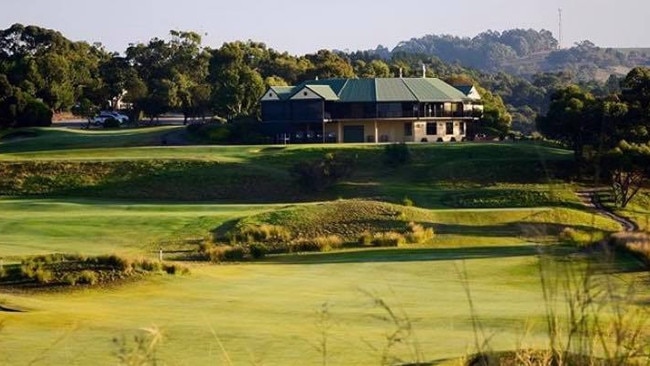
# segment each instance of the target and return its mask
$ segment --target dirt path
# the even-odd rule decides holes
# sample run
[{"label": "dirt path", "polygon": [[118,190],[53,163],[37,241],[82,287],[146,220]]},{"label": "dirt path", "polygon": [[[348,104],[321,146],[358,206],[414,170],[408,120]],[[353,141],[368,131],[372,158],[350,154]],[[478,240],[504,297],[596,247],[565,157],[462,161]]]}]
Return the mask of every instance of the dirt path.
[{"label": "dirt path", "polygon": [[601,215],[605,216],[621,224],[625,232],[632,232],[640,230],[637,224],[626,217],[621,216],[611,211],[602,205],[598,197],[598,192],[603,190],[603,188],[590,188],[588,189],[583,189],[576,192],[582,203],[586,206],[593,209]]}]

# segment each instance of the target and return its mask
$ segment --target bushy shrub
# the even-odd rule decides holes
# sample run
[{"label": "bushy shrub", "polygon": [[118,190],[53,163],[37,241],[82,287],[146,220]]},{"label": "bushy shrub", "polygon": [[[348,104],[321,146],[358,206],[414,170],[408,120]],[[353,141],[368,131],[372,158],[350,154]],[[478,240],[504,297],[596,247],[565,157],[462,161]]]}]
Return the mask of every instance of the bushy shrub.
[{"label": "bushy shrub", "polygon": [[79,284],[83,284],[94,285],[98,283],[99,279],[98,275],[94,271],[88,270],[84,270],[79,274],[78,278],[78,282]]},{"label": "bushy shrub", "polygon": [[19,114],[16,127],[46,127],[52,124],[53,113],[47,105],[39,100],[32,99],[28,101],[23,110]]},{"label": "bushy shrub", "polygon": [[564,243],[581,247],[590,245],[600,241],[604,239],[605,235],[601,232],[589,232],[575,229],[567,227],[560,232],[559,237],[560,241]]},{"label": "bushy shrub", "polygon": [[358,244],[362,246],[372,246],[374,236],[369,232],[368,231],[364,231],[361,235],[358,240]]},{"label": "bushy shrub", "polygon": [[411,207],[415,204],[414,203],[410,198],[405,196],[402,201],[402,203],[404,206]]},{"label": "bushy shrub", "polygon": [[405,235],[407,242],[413,244],[422,244],[431,241],[434,237],[434,230],[431,228],[424,228],[422,225],[411,222],[408,225],[407,231]]},{"label": "bushy shrub", "polygon": [[384,164],[395,167],[408,164],[411,160],[411,156],[410,151],[408,147],[405,143],[393,143],[385,146],[384,153]]},{"label": "bushy shrub", "polygon": [[321,249],[318,243],[313,240],[307,239],[299,239],[289,244],[289,250],[291,253],[308,252],[319,252]]},{"label": "bushy shrub", "polygon": [[291,240],[292,234],[286,227],[267,224],[263,224],[258,226],[248,225],[238,229],[229,235],[232,241],[236,242],[251,243],[257,242],[260,243],[285,243]]},{"label": "bushy shrub", "polygon": [[406,238],[402,234],[395,232],[389,231],[391,232],[384,232],[375,234],[373,241],[373,246],[378,247],[397,247],[406,244]]},{"label": "bushy shrub", "polygon": [[249,251],[251,258],[256,260],[264,258],[268,252],[268,249],[263,244],[255,243],[254,243],[249,245]]},{"label": "bushy shrub", "polygon": [[0,279],[1,279],[7,276],[7,271],[4,266],[5,265],[0,264]]},{"label": "bushy shrub", "polygon": [[407,241],[406,237],[402,234],[392,231],[387,232],[380,232],[370,236],[368,233],[364,233],[359,239],[359,243],[365,246],[380,247],[396,247],[400,246],[405,245]]},{"label": "bushy shrub", "polygon": [[68,273],[64,275],[61,281],[65,284],[69,285],[70,286],[75,286],[77,283],[79,279],[79,276],[75,273]]},{"label": "bushy shrub", "polygon": [[302,238],[293,242],[289,246],[289,250],[292,252],[325,252],[341,248],[343,244],[343,240],[339,236],[335,235],[330,235],[326,236],[321,236],[313,238]]},{"label": "bushy shrub", "polygon": [[295,178],[298,184],[305,189],[319,191],[326,189],[340,180],[351,175],[354,169],[354,160],[344,157],[335,155],[331,153],[328,153],[321,159],[310,161],[305,161],[299,162],[292,166],[290,172]]},{"label": "bushy shrub", "polygon": [[211,261],[215,263],[230,262],[234,262],[243,261],[245,258],[245,251],[243,247],[239,246],[234,246],[224,245],[222,246],[215,246],[209,249],[208,249],[207,253]]},{"label": "bushy shrub", "polygon": [[130,258],[113,254],[112,255],[99,256],[93,259],[97,264],[102,265],[124,272],[130,272],[133,268],[133,262]]},{"label": "bushy shrub", "polygon": [[158,272],[162,271],[163,267],[161,262],[157,260],[152,260],[143,258],[133,262],[133,269],[145,272]]}]

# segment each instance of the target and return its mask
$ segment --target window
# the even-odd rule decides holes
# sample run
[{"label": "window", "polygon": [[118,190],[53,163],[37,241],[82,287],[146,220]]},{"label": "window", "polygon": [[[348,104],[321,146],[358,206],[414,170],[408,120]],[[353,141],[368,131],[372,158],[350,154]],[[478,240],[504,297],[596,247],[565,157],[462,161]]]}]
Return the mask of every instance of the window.
[{"label": "window", "polygon": [[428,122],[426,125],[426,135],[437,135],[437,123],[433,122]]},{"label": "window", "polygon": [[460,122],[459,125],[459,134],[461,135],[465,135],[466,131],[465,133],[465,126],[466,128],[465,122]]},{"label": "window", "polygon": [[404,124],[404,136],[412,136],[413,134],[413,124],[410,122]]},{"label": "window", "polygon": [[445,126],[446,135],[453,135],[454,133],[454,129],[453,122],[447,122]]}]

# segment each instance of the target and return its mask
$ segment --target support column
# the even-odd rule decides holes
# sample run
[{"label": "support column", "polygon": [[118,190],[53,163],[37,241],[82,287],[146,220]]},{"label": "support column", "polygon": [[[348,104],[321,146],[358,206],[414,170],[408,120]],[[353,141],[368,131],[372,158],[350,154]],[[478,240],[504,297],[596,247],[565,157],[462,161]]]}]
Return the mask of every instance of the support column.
[{"label": "support column", "polygon": [[376,145],[379,141],[378,132],[378,125],[376,119],[374,122],[374,141]]},{"label": "support column", "polygon": [[343,142],[342,129],[341,122],[339,121],[337,121],[337,143],[341,143]]}]

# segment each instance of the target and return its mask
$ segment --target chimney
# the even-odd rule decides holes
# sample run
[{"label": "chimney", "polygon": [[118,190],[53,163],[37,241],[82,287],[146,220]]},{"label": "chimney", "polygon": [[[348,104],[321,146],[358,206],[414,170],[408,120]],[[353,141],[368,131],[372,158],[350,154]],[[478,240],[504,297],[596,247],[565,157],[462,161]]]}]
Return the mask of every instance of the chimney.
[{"label": "chimney", "polygon": [[426,66],[423,62],[422,67],[422,78],[426,78]]},{"label": "chimney", "polygon": [[399,70],[399,78],[403,78],[403,68],[400,67]]}]

